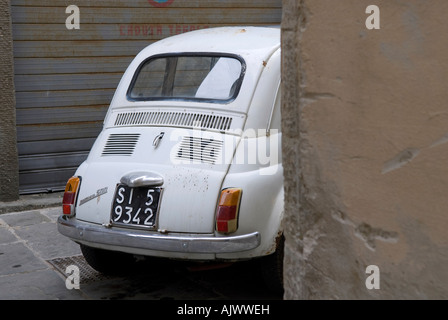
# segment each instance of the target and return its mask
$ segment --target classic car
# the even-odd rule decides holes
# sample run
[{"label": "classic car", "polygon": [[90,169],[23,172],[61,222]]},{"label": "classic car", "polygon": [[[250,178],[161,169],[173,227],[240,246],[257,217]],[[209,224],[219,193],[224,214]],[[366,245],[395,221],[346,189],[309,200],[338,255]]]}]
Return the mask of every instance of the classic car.
[{"label": "classic car", "polygon": [[63,213],[58,219],[58,232],[78,243],[87,262],[98,271],[106,273],[125,268],[124,263],[134,257],[158,257],[206,262],[232,262],[257,258],[263,278],[271,289],[282,290],[283,235],[282,228],[283,206],[283,172],[281,158],[280,98],[280,29],[275,27],[220,27],[193,31],[160,40],[143,49],[130,64],[119,83],[104,120],[103,128],[92,147],[88,156],[67,183],[62,204]]}]

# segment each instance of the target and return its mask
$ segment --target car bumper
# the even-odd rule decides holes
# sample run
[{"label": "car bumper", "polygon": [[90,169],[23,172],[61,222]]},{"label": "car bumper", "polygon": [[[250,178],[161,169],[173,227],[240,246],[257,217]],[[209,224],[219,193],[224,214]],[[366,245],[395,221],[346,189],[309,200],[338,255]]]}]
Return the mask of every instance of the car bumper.
[{"label": "car bumper", "polygon": [[216,237],[212,235],[201,236],[199,235],[171,235],[155,234],[137,230],[117,228],[108,228],[103,226],[80,221],[75,218],[69,218],[61,215],[58,219],[58,231],[74,241],[85,243],[99,244],[159,251],[189,253],[232,253],[246,251],[254,249],[260,245],[261,239],[259,232],[236,236],[230,236]]}]

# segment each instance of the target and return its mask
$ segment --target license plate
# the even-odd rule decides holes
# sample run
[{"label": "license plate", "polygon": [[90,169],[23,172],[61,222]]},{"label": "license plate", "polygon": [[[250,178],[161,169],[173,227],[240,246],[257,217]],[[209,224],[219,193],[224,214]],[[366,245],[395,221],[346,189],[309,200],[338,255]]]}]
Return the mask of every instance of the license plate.
[{"label": "license plate", "polygon": [[156,224],[161,193],[161,188],[145,187],[132,188],[125,185],[118,184],[116,190],[113,202],[111,216],[111,222],[113,225],[117,225],[133,227],[156,228]]}]

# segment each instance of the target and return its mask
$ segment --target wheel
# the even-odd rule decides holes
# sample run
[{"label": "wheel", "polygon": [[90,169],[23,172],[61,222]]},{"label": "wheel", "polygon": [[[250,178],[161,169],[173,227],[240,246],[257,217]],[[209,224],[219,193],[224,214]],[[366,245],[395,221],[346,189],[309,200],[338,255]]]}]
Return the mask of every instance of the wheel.
[{"label": "wheel", "polygon": [[284,247],[284,236],[282,235],[277,246],[276,251],[272,254],[259,259],[259,262],[261,277],[268,289],[274,293],[281,294],[284,292],[283,283],[283,269]]},{"label": "wheel", "polygon": [[84,245],[80,245],[82,254],[87,262],[92,268],[101,273],[111,275],[117,275],[125,273],[129,270],[131,265],[135,263],[133,256],[125,253],[106,250],[90,247]]}]

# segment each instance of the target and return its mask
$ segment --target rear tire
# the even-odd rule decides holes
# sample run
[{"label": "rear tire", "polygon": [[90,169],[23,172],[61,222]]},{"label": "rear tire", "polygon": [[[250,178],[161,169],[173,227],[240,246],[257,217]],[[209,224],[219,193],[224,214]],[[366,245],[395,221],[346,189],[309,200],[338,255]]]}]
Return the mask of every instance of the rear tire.
[{"label": "rear tire", "polygon": [[276,251],[272,254],[259,259],[259,262],[261,277],[268,289],[274,293],[279,294],[283,294],[284,290],[283,283],[283,269],[284,247],[284,236],[282,235],[278,243]]},{"label": "rear tire", "polygon": [[133,256],[125,253],[106,250],[90,247],[84,245],[80,245],[82,254],[87,262],[92,268],[101,273],[109,275],[118,275],[123,274],[129,271],[129,267],[135,263]]}]

